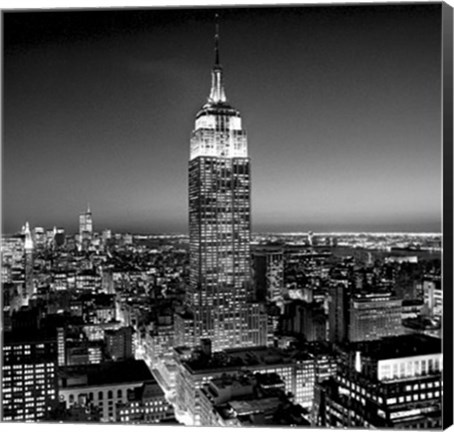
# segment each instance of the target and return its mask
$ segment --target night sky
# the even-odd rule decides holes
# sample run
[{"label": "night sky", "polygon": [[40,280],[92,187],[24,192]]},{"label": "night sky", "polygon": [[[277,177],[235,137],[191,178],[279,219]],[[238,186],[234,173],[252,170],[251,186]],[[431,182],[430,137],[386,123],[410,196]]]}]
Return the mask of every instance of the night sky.
[{"label": "night sky", "polygon": [[[222,59],[228,102],[241,111],[248,136],[252,170],[252,218],[254,231],[440,231],[441,205],[441,5],[296,7],[219,9]],[[4,232],[15,232],[28,220],[31,226],[61,226],[71,233],[77,226],[79,213],[90,203],[96,230],[143,232],[188,232],[187,179],[189,144],[195,114],[208,98],[213,60],[214,9],[124,10],[4,13],[3,155],[2,202]]]}]

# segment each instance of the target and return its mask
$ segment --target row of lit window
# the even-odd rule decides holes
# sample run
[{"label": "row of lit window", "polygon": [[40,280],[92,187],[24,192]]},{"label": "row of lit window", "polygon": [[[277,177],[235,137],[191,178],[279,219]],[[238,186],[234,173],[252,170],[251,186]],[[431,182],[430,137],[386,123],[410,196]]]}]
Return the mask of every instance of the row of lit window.
[{"label": "row of lit window", "polygon": [[419,384],[417,383],[412,386],[413,385],[406,385],[405,387],[405,391],[418,390],[419,388],[423,389],[428,388],[438,387],[440,386],[440,382],[438,381],[434,381],[436,382],[421,383]]},{"label": "row of lit window", "polygon": [[387,400],[387,404],[390,405],[398,403],[401,403],[421,400],[436,398],[440,397],[441,393],[438,390],[434,392],[421,393],[419,394],[416,393],[412,395],[400,396],[396,398],[388,398]]}]

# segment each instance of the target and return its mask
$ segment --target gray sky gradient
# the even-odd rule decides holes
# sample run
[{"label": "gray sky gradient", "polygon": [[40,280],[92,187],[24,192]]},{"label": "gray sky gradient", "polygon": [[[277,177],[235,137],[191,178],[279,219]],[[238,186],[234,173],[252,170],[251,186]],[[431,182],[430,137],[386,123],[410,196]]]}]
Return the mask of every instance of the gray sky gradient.
[{"label": "gray sky gradient", "polygon": [[[249,150],[252,162],[252,217],[254,230],[319,231],[440,231],[441,214],[441,6],[431,5],[219,9],[221,20],[221,62],[224,66],[227,98],[241,112],[249,139]],[[213,55],[213,9],[198,10],[4,13],[3,185],[3,228],[5,232],[17,231],[27,219],[32,226],[61,226],[72,232],[88,201],[92,207],[95,229],[111,228],[116,231],[152,232],[187,231],[187,168],[190,136],[195,114],[208,96]]]}]

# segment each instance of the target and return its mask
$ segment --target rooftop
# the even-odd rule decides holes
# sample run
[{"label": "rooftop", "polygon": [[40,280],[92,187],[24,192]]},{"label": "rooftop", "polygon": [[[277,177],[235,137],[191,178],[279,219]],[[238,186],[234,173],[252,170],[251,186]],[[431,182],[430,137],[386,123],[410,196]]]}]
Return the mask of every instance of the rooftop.
[{"label": "rooftop", "polygon": [[379,360],[408,357],[431,354],[441,353],[441,339],[421,334],[416,333],[414,334],[383,338],[380,340],[365,342],[360,342],[352,344],[351,348],[355,351],[361,351],[366,356]]},{"label": "rooftop", "polygon": [[[131,360],[108,362],[97,364],[64,367],[60,368],[59,373],[60,378],[66,379],[66,384],[62,387],[80,386],[80,378],[85,378],[83,386],[100,386],[104,385],[125,383],[147,381],[155,381],[144,360]],[[74,385],[70,383],[74,380]]]},{"label": "rooftop", "polygon": [[248,367],[272,365],[292,364],[298,361],[311,360],[313,357],[306,352],[293,349],[286,350],[270,347],[254,347],[250,348],[242,348],[226,350],[220,353],[216,353],[210,357],[192,358],[183,362],[190,371],[197,372],[201,372],[210,370],[227,369],[236,369],[244,367]]}]

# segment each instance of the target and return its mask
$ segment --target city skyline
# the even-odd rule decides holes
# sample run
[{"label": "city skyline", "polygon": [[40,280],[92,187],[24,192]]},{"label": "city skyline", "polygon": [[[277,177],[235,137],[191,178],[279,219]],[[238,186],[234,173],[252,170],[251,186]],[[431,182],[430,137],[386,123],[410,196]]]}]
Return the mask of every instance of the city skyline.
[{"label": "city skyline", "polygon": [[[239,427],[293,427],[433,430],[451,424],[449,376],[449,314],[443,309],[452,285],[446,275],[449,233],[440,233],[441,166],[440,113],[440,38],[452,38],[452,12],[429,4],[422,6],[281,7],[224,9],[179,9],[7,14],[5,86],[5,166],[7,223],[23,226],[14,234],[2,233],[1,249],[2,321],[1,422],[93,423]],[[444,77],[452,73],[449,55],[442,58]]]},{"label": "city skyline", "polygon": [[[441,209],[441,67],[440,5],[403,6],[297,7],[216,9],[220,13],[222,61],[230,101],[245,114],[252,165],[252,231],[440,231]],[[75,232],[79,215],[90,201],[95,231],[105,228],[121,231],[146,232],[187,232],[187,138],[192,130],[191,120],[208,93],[215,8],[169,10],[5,13],[4,124],[3,231],[15,232],[28,220],[32,226],[62,226]]]}]

